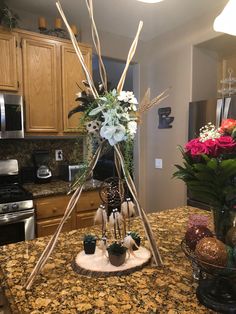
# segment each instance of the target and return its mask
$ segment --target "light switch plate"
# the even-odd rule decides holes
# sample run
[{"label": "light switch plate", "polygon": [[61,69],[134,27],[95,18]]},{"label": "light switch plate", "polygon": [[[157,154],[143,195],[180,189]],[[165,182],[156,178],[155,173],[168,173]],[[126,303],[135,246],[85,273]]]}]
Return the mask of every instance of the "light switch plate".
[{"label": "light switch plate", "polygon": [[55,160],[58,161],[62,161],[63,159],[63,154],[62,150],[55,150]]},{"label": "light switch plate", "polygon": [[156,158],[155,161],[155,168],[160,169],[164,168],[163,167],[163,160],[159,158]]}]

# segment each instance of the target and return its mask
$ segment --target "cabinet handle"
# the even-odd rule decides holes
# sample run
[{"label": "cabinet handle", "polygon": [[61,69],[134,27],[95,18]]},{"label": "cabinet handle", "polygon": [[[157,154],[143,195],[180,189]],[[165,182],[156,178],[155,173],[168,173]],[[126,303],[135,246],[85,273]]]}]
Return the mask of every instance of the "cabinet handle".
[{"label": "cabinet handle", "polygon": [[55,213],[57,212],[57,208],[53,208],[52,210],[54,214]]},{"label": "cabinet handle", "polygon": [[91,200],[90,205],[93,206],[94,204],[93,200],[92,202]]}]

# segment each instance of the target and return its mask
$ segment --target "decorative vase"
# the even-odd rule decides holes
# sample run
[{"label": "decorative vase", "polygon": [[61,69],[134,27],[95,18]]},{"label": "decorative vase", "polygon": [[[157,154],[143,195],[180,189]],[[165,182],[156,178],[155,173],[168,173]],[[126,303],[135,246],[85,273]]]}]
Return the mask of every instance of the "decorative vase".
[{"label": "decorative vase", "polygon": [[110,263],[114,266],[118,267],[122,265],[123,264],[124,264],[126,257],[126,250],[124,253],[117,255],[113,254],[109,252],[108,254]]},{"label": "decorative vase", "polygon": [[231,227],[235,226],[236,222],[236,210],[234,209],[230,209],[226,206],[224,206],[220,208],[213,208],[212,213],[213,211],[213,217],[215,234],[218,239],[225,243],[225,238],[228,231]]},{"label": "decorative vase", "polygon": [[96,245],[96,240],[90,241],[85,241],[87,240],[83,241],[84,249],[85,254],[93,254],[95,253]]}]

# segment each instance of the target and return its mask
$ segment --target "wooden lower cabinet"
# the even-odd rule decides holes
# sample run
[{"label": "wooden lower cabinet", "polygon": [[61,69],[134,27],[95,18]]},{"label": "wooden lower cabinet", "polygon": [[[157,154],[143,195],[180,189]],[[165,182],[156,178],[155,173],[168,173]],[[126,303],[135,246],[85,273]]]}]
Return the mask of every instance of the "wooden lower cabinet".
[{"label": "wooden lower cabinet", "polygon": [[76,218],[76,222],[77,228],[80,228],[92,226],[94,223],[94,216],[96,212],[96,209],[93,210],[85,211],[78,213],[77,212]]},{"label": "wooden lower cabinet", "polygon": [[[36,223],[37,237],[47,236],[53,234],[58,226],[62,218],[70,198],[69,196],[63,195],[61,196],[57,196],[41,198],[35,200],[36,214]],[[82,193],[78,203],[75,208],[73,212],[64,225],[62,231],[70,231],[79,228],[88,227],[94,225],[94,216],[97,209],[100,204],[100,199],[98,191],[94,190],[95,191],[87,191]]]},{"label": "wooden lower cabinet", "polygon": [[[56,230],[60,222],[62,217],[58,218],[55,218],[41,221],[37,221],[36,225],[37,231],[37,236],[40,237],[49,235],[53,234]],[[62,229],[62,232],[69,231],[75,229],[73,217],[69,217],[69,218],[65,223]]]}]

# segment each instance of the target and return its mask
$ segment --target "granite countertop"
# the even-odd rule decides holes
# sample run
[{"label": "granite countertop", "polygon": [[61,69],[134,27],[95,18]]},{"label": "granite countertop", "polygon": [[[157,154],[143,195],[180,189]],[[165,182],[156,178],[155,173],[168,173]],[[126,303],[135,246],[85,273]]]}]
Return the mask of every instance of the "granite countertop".
[{"label": "granite countertop", "polygon": [[[13,313],[47,314],[52,313],[68,314],[87,313],[97,313],[101,314],[112,313],[161,313],[165,314],[190,313],[214,313],[198,303],[195,294],[197,284],[193,281],[190,264],[182,252],[180,244],[185,232],[189,213],[203,213],[208,216],[209,213],[195,208],[183,207],[151,214],[148,214],[164,263],[164,267],[156,267],[148,266],[127,276],[100,278],[93,278],[75,273],[71,266],[72,260],[82,248],[82,239],[85,229],[73,231],[61,234],[56,247],[46,265],[43,272],[37,277],[31,289],[27,292],[23,287],[36,262],[48,241],[49,237],[35,239],[31,241],[8,245],[0,248],[2,287],[4,287]],[[131,230],[138,230],[142,238],[142,245],[148,246],[139,217],[132,221]],[[99,235],[100,229],[96,227],[89,231]]]},{"label": "granite countertop", "polygon": [[[32,193],[34,199],[37,198],[50,196],[66,194],[69,191],[70,185],[72,183],[61,180],[57,179],[59,180],[54,180],[48,183],[37,184],[35,183],[27,183],[23,185],[26,190]],[[86,182],[84,186],[84,191],[88,191],[92,190],[97,189],[99,188],[102,182],[94,179],[91,179]]]}]

